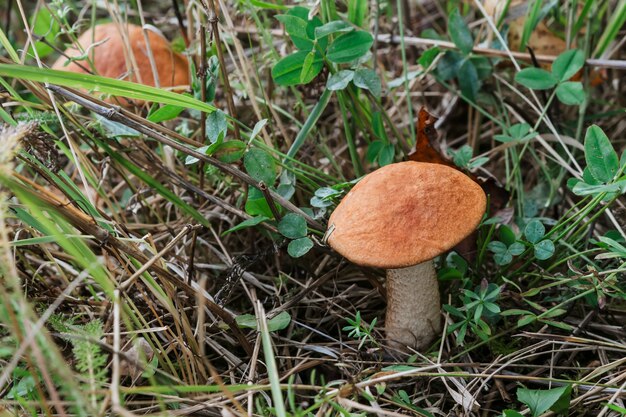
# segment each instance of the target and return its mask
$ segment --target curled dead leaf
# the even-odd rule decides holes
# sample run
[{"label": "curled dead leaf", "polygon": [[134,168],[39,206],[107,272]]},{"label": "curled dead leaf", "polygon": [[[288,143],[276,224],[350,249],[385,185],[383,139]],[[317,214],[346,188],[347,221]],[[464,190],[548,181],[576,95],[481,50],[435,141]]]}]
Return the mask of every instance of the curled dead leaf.
[{"label": "curled dead leaf", "polygon": [[[492,177],[479,177],[470,172],[466,172],[458,167],[443,154],[438,143],[435,125],[437,118],[432,115],[423,107],[419,110],[418,119],[416,147],[414,152],[408,155],[408,159],[419,162],[427,162],[445,165],[456,169],[462,172],[468,176],[475,182],[481,186],[489,198],[489,207],[488,212],[492,215],[499,213],[504,209],[510,197],[509,193]],[[474,258],[476,251],[476,233],[475,231],[454,248],[460,255],[469,260]]]},{"label": "curled dead leaf", "polygon": [[143,337],[137,337],[129,348],[124,351],[125,356],[120,365],[120,375],[125,376],[130,376],[134,382],[141,376],[145,369],[145,364],[150,362],[154,356],[154,352],[152,348]]}]

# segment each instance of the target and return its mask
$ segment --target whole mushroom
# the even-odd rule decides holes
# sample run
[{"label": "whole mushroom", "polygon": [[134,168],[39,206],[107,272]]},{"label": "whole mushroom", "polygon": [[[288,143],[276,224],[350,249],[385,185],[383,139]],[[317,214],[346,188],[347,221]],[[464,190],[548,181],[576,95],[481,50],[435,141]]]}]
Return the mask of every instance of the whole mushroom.
[{"label": "whole mushroom", "polygon": [[486,197],[481,187],[467,176],[453,168],[438,164],[409,161],[388,165],[367,175],[348,193],[330,216],[326,240],[332,248],[351,261],[360,265],[387,269],[387,308],[385,326],[387,340],[392,346],[400,348],[404,346],[421,349],[429,345],[441,331],[442,326],[440,300],[437,277],[432,260],[455,246],[477,227],[486,209]]},{"label": "whole mushroom", "polygon": [[[122,79],[141,83],[145,85],[157,86],[143,29],[139,26],[132,24],[125,24],[105,23],[94,26],[83,33],[78,39],[78,43],[82,51],[74,46],[67,49],[64,56],[59,57],[53,65],[53,69],[69,71],[77,73],[85,73],[92,70],[95,74],[109,78]],[[188,61],[186,57],[172,50],[170,43],[161,35],[152,30],[146,30],[148,41],[158,77],[159,86],[163,88],[187,87],[190,82]],[[68,62],[68,57],[74,58],[82,56],[86,51],[89,59],[85,58]]]}]

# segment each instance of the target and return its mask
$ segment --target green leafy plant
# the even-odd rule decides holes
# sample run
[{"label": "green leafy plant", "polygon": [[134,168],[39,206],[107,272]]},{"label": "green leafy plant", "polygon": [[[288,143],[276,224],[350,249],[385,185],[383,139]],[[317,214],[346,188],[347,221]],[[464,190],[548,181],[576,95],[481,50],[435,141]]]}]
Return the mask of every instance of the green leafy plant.
[{"label": "green leafy plant", "polygon": [[344,326],[342,330],[349,332],[348,335],[349,337],[356,338],[359,342],[358,348],[361,349],[365,342],[369,340],[372,344],[377,345],[376,341],[372,334],[374,329],[377,322],[377,318],[374,318],[370,324],[368,324],[362,320],[359,310],[357,312],[354,319],[348,318],[344,319],[348,322],[349,326]]},{"label": "green leafy plant", "polygon": [[448,149],[448,153],[452,156],[454,162],[458,167],[463,168],[470,170],[477,168],[483,165],[490,160],[486,157],[475,158],[477,159],[472,160],[473,156],[473,148],[469,145],[463,145],[460,149],[456,150]]},{"label": "green leafy plant", "polygon": [[[262,149],[254,147],[248,150],[244,156],[244,166],[249,175],[256,180],[264,182],[266,186],[273,188],[276,176],[277,168],[275,160],[269,153]],[[245,209],[247,213],[253,216],[261,215],[270,218],[274,217],[273,213],[261,190],[251,186],[248,193],[248,197],[245,205]]]},{"label": "green leafy plant", "polygon": [[184,109],[184,107],[168,104],[160,107],[156,104],[151,107],[149,114],[145,118],[151,122],[158,123],[174,119],[180,115]]},{"label": "green leafy plant", "polygon": [[381,82],[375,71],[362,66],[361,61],[369,51],[373,43],[372,35],[356,28],[348,22],[336,20],[323,24],[320,18],[316,16],[309,18],[309,9],[299,6],[290,9],[286,14],[275,16],[284,25],[288,35],[298,50],[277,62],[272,70],[272,77],[277,84],[284,86],[307,84],[317,77],[323,69],[325,61],[334,65],[349,64],[349,68],[338,71],[331,65],[331,74],[327,83],[328,90],[332,91],[343,90],[351,83],[362,89],[369,90],[375,97],[379,97],[381,93]]},{"label": "green leafy plant", "polygon": [[524,252],[525,246],[520,242],[517,239],[514,232],[506,225],[502,225],[499,229],[499,234],[500,240],[494,240],[488,243],[487,247],[494,255],[494,261],[499,265],[506,265],[512,262],[514,256],[518,256]]},{"label": "green leafy plant", "polygon": [[318,208],[325,208],[333,205],[335,199],[341,195],[341,191],[335,189],[331,187],[322,187],[314,191],[314,196],[310,200],[311,206]]},{"label": "green leafy plant", "polygon": [[278,231],[285,237],[292,239],[288,245],[288,252],[292,257],[297,258],[302,256],[308,252],[313,246],[313,241],[307,237],[307,227],[306,220],[300,215],[293,213],[287,213],[278,224]]},{"label": "green leafy plant", "polygon": [[[291,321],[291,316],[288,312],[284,311],[269,319],[267,322],[268,332],[274,332],[279,331],[284,329],[288,326]],[[242,328],[254,329],[258,329],[258,325],[256,316],[249,314],[243,314],[236,317],[235,318],[237,325]]]},{"label": "green leafy plant", "polygon": [[[54,47],[57,42],[56,38],[60,31],[60,27],[59,23],[50,12],[47,8],[43,7],[39,9],[37,14],[32,17],[31,25],[34,37],[42,39],[43,40],[35,42],[35,49],[39,57],[43,58],[55,52]],[[30,55],[34,54],[32,47],[28,50]]]},{"label": "green leafy plant", "polygon": [[101,340],[104,335],[103,323],[99,320],[94,320],[82,325],[73,324],[73,320],[68,320],[58,315],[53,317],[50,322],[53,327],[63,335],[72,345],[72,352],[75,362],[74,368],[84,376],[88,384],[89,390],[88,395],[94,408],[102,398],[101,388],[103,387],[107,378],[107,371],[106,367],[108,360],[108,355],[103,351],[97,342]]},{"label": "green leafy plant", "polygon": [[535,137],[537,134],[528,123],[518,123],[513,125],[512,125],[507,129],[505,134],[494,135],[494,139],[500,142],[506,143],[515,142],[526,142]]},{"label": "green leafy plant", "polygon": [[[206,84],[205,99],[206,102],[214,102],[216,91],[219,79],[219,75],[220,69],[218,57],[214,54],[208,57],[205,75],[205,86]],[[192,83],[193,94],[196,99],[201,100],[202,95],[201,82],[202,79],[197,76],[196,71],[192,71],[193,78]],[[207,51],[208,55],[212,51]]]},{"label": "green leafy plant", "polygon": [[[207,116],[206,125],[206,136],[212,144],[196,148],[197,152],[212,156],[225,163],[233,163],[242,159],[247,147],[246,143],[240,140],[226,140],[228,125],[226,115],[223,111],[218,110]],[[263,119],[256,123],[249,136],[248,141],[251,142],[256,137],[263,127],[267,123],[267,119]],[[185,164],[190,165],[197,164],[200,160],[194,156],[188,155],[185,159]],[[256,173],[262,172],[264,168],[253,167]],[[251,158],[255,157],[255,155],[248,157]],[[250,164],[255,165],[252,161]]]},{"label": "green leafy plant", "polygon": [[524,230],[524,234],[528,243],[533,247],[535,259],[544,260],[551,258],[554,253],[555,249],[554,243],[549,239],[544,239],[545,231],[544,224],[534,218],[527,224]]},{"label": "green leafy plant", "polygon": [[14,381],[12,388],[6,393],[6,399],[13,400],[30,400],[35,398],[37,394],[35,379],[33,375],[26,369],[21,367],[17,367],[13,370],[12,377]]},{"label": "green leafy plant", "polygon": [[[537,417],[549,410],[559,414],[567,411],[569,407],[571,395],[571,385],[566,385],[561,387],[545,390],[532,390],[520,387],[517,391],[517,400],[529,407],[532,417]],[[505,410],[502,415],[504,417],[521,417],[522,414],[514,410]]]},{"label": "green leafy plant", "polygon": [[466,260],[455,252],[450,252],[447,256],[443,267],[439,269],[438,274],[438,280],[452,280],[456,279],[460,280],[465,278],[465,277],[468,272],[468,264]]},{"label": "green leafy plant", "polygon": [[546,233],[545,228],[542,222],[536,219],[531,219],[526,225],[524,229],[524,240],[519,240],[511,229],[505,225],[500,226],[499,233],[500,240],[494,240],[488,243],[487,247],[494,255],[494,261],[499,265],[506,265],[510,264],[515,256],[518,256],[525,252],[527,248],[532,248],[535,259],[540,260],[545,260],[551,258],[555,251],[555,246],[552,240],[544,237]]},{"label": "green leafy plant", "polygon": [[348,70],[342,70],[330,76],[327,84],[327,88],[332,91],[343,90],[352,82],[357,87],[371,92],[373,96],[380,97],[382,89],[380,79],[374,70],[367,68],[357,68]]},{"label": "green leafy plant", "polygon": [[386,130],[382,121],[382,116],[380,112],[375,112],[372,118],[372,122],[373,132],[376,138],[376,139],[369,144],[366,156],[367,160],[372,163],[378,162],[379,166],[384,166],[393,162],[395,154],[395,147],[390,141],[387,135]]},{"label": "green leafy plant", "polygon": [[[477,56],[472,53],[474,45],[474,39],[470,30],[460,13],[459,9],[454,7],[448,17],[448,35],[460,51],[446,51],[437,63],[437,75],[443,81],[456,79],[463,97],[472,102],[476,102],[483,81],[488,78],[492,70],[491,62],[485,57]],[[427,68],[439,53],[439,49],[435,47],[423,54],[419,62],[422,67]],[[441,37],[431,32],[423,35],[439,39]]]},{"label": "green leafy plant", "polygon": [[584,52],[578,49],[574,49],[563,52],[559,55],[553,64],[550,72],[541,68],[526,68],[518,72],[515,76],[515,81],[533,90],[546,90],[556,87],[555,92],[556,96],[563,104],[570,105],[579,105],[583,103],[585,99],[585,93],[581,82],[575,81],[569,81],[583,66],[585,62]]},{"label": "green leafy plant", "polygon": [[393,396],[392,401],[403,406],[415,411],[421,416],[429,417],[433,417],[433,414],[422,408],[415,406],[413,401],[405,390],[398,390],[398,392]]},{"label": "green leafy plant", "polygon": [[[532,323],[537,322],[551,326],[560,329],[568,331],[572,331],[572,326],[554,319],[565,314],[566,310],[559,308],[552,308],[540,314],[536,314],[531,311],[522,309],[512,309],[506,310],[501,313],[501,316],[519,316],[516,326],[520,328],[531,324]],[[540,304],[530,300],[532,296],[540,292],[534,289],[527,292],[523,293],[523,301],[534,310],[539,311],[545,310]]]},{"label": "green leafy plant", "polygon": [[448,334],[458,331],[456,338],[457,345],[461,345],[470,331],[485,341],[491,334],[491,330],[487,321],[495,319],[500,312],[500,308],[497,303],[500,293],[500,287],[494,283],[484,284],[472,290],[464,290],[464,294],[461,298],[463,307],[457,308],[451,305],[443,305],[444,310],[451,314],[457,321],[448,327]]},{"label": "green leafy plant", "polygon": [[581,196],[589,195],[596,196],[604,194],[604,200],[609,200],[620,194],[626,193],[626,178],[623,174],[626,164],[626,159],[623,155],[620,160],[611,142],[602,129],[598,125],[593,125],[587,129],[584,143],[586,167],[583,172],[582,180],[573,178],[569,180],[567,184],[574,194]]}]

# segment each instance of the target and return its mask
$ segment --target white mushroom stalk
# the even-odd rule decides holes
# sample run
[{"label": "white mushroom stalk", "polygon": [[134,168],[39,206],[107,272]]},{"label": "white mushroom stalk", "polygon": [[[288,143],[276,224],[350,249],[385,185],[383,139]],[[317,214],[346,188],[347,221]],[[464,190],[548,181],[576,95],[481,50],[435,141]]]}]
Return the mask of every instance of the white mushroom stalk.
[{"label": "white mushroom stalk", "polygon": [[428,347],[441,331],[442,323],[439,289],[436,272],[432,261],[427,261],[414,266],[398,269],[390,269],[386,270],[387,282],[387,306],[385,324],[385,330],[387,341],[391,346],[401,348],[405,346],[410,346],[420,350]]}]

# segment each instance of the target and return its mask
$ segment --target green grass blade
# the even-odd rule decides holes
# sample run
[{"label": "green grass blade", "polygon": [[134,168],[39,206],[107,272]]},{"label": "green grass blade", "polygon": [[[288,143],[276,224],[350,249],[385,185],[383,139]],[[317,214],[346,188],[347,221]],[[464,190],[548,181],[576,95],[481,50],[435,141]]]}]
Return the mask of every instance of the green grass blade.
[{"label": "green grass blade", "polygon": [[56,243],[73,258],[74,262],[87,272],[107,295],[111,296],[114,288],[114,284],[108,272],[95,254],[83,240],[72,237],[74,229],[63,216],[52,207],[38,198],[36,193],[25,186],[9,178],[0,178],[3,184],[10,189],[27,208],[30,215],[36,222],[42,234],[53,237]]},{"label": "green grass blade", "polygon": [[522,38],[520,46],[520,50],[524,50],[529,40],[539,21],[539,17],[541,10],[542,0],[535,0],[532,4],[532,8],[528,11],[523,30]]},{"label": "green grass blade", "polygon": [[611,17],[609,22],[600,39],[593,53],[593,57],[597,58],[601,57],[608,47],[615,39],[620,30],[626,22],[626,0],[621,0]]},{"label": "green grass blade", "polygon": [[40,68],[36,67],[10,64],[0,64],[0,75],[19,79],[40,82],[75,88],[82,88],[124,97],[180,106],[210,113],[217,109],[214,107],[188,96],[140,84],[88,74],[79,74],[71,72]]},{"label": "green grass blade", "polygon": [[257,313],[258,327],[261,334],[261,338],[265,360],[265,365],[267,370],[268,378],[270,382],[271,391],[275,415],[278,417],[286,417],[286,413],[283,396],[280,385],[280,377],[273,351],[272,343],[266,320],[264,316],[265,312],[259,302]]},{"label": "green grass blade", "polygon": [[3,30],[0,27],[0,45],[8,52],[9,56],[15,63],[19,63],[20,61],[19,56],[13,47]]},{"label": "green grass blade", "polygon": [[327,89],[326,88],[320,97],[320,99],[313,109],[306,121],[302,127],[287,154],[288,159],[294,157],[304,142],[306,138],[317,122],[329,102],[333,92]]}]

